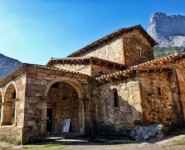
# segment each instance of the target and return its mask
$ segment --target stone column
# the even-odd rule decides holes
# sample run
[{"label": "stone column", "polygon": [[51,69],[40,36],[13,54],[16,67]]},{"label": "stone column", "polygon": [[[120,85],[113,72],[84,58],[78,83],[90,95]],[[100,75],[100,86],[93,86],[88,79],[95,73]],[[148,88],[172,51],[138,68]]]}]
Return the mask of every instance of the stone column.
[{"label": "stone column", "polygon": [[79,99],[79,121],[80,129],[79,130],[80,134],[85,134],[85,116],[84,103],[84,99]]},{"label": "stone column", "polygon": [[85,122],[85,134],[88,135],[90,134],[90,128],[91,130],[90,121],[90,116],[89,118],[90,113],[89,112],[90,108],[89,103],[89,99],[85,98],[83,99],[84,107],[84,112],[85,120],[84,118]]}]

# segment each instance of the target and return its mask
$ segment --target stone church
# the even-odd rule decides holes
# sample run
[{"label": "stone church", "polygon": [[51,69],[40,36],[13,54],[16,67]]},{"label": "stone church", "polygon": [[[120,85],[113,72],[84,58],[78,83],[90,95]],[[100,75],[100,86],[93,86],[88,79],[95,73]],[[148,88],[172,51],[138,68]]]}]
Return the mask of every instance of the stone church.
[{"label": "stone church", "polygon": [[177,124],[182,123],[185,119],[185,54],[183,53],[169,56],[154,60],[153,47],[157,44],[150,36],[140,25],[127,28],[122,28],[88,45],[64,58],[51,58],[46,65],[28,64],[24,64],[7,76],[0,80],[0,107],[1,111],[0,120],[0,140],[20,141],[23,144],[34,142],[43,138],[48,134],[57,135],[61,135],[66,132],[66,134],[87,135],[106,133],[112,134],[117,133],[121,134],[124,130],[128,130],[139,124],[145,126],[156,123],[167,125]]}]

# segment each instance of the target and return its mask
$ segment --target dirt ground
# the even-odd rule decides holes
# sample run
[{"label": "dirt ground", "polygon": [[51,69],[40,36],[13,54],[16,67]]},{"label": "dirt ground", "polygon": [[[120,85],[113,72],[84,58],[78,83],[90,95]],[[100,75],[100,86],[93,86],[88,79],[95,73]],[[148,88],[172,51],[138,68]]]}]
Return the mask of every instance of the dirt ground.
[{"label": "dirt ground", "polygon": [[25,145],[27,146],[9,144],[4,142],[0,142],[0,149],[3,150],[13,150],[17,149],[24,150],[24,149],[31,150],[44,150],[48,149],[48,150],[52,149],[57,150],[185,150],[185,134],[183,134],[176,136],[172,136],[160,141],[152,143],[146,142],[137,143],[134,141],[126,139],[115,139],[109,140],[101,138],[97,138],[97,139],[93,141],[91,139],[90,142],[87,138],[69,139],[64,139],[60,137],[54,137],[43,143],[38,143],[34,145]]}]

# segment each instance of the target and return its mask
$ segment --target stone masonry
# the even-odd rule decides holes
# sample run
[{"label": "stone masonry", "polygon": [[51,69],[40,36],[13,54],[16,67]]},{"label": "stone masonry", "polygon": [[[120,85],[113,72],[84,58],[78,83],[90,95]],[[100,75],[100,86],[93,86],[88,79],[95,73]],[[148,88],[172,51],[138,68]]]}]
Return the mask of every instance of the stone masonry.
[{"label": "stone masonry", "polygon": [[[144,129],[148,129],[147,126],[158,126],[152,124],[163,124],[159,126],[164,126],[183,125],[185,118],[185,91],[184,87],[185,83],[185,55],[184,53],[153,60],[153,47],[156,43],[140,25],[137,25],[132,27],[120,29],[88,45],[64,58],[52,58],[46,65],[24,64],[4,78],[0,80],[0,140],[5,140],[11,142],[17,142],[23,144],[32,143],[40,140],[44,138],[48,135],[60,136],[71,135],[94,135],[98,134],[109,135],[120,135],[128,136],[130,132],[138,128]],[[66,119],[70,120],[69,130],[65,132],[63,129]]]}]

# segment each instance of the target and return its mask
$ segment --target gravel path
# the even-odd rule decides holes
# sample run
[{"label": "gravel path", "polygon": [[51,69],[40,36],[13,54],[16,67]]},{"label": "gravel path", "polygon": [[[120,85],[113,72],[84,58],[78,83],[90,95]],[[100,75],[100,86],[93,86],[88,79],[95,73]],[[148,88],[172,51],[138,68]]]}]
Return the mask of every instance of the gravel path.
[{"label": "gravel path", "polygon": [[[181,141],[183,138],[185,142],[185,135],[185,134],[183,135],[181,135],[167,138],[167,139],[154,143],[149,143],[145,142],[141,143],[135,143],[132,141],[116,139],[112,140],[105,141],[100,143],[94,142],[90,142],[85,139],[59,139],[55,140],[55,142],[60,143],[64,145],[66,145],[64,149],[65,150],[185,150],[185,144],[184,145],[178,144],[176,144],[177,141]],[[22,149],[26,146],[19,146],[11,144],[9,144],[4,142],[0,142],[0,150],[17,149]],[[35,150],[39,149],[37,148],[44,146],[39,144],[37,145],[31,145],[35,147]],[[105,139],[99,139],[103,141]],[[47,145],[47,143],[44,143],[44,145]],[[52,147],[51,147],[47,149],[52,149]],[[33,147],[32,150],[34,150]],[[118,143],[120,144],[115,144]],[[60,149],[62,148],[57,148]]]}]

